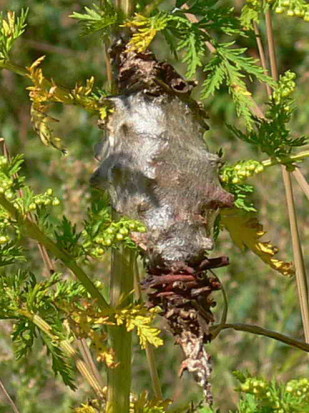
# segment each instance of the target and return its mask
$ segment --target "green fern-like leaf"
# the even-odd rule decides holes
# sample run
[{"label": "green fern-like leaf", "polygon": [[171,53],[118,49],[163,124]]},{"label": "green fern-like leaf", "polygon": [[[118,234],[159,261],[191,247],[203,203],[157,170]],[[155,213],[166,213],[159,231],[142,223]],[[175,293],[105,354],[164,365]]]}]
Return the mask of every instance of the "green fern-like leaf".
[{"label": "green fern-like leaf", "polygon": [[225,65],[220,55],[214,54],[208,64],[205,66],[204,71],[206,72],[207,76],[206,80],[204,81],[203,86],[202,99],[206,99],[212,95],[214,95],[215,91],[221,87],[225,80],[226,76]]},{"label": "green fern-like leaf", "polygon": [[71,364],[68,359],[59,348],[58,343],[55,343],[54,341],[44,334],[42,334],[42,339],[48,350],[51,356],[52,360],[52,366],[54,373],[60,375],[64,383],[68,386],[73,390],[77,389],[74,383],[74,372]]},{"label": "green fern-like leaf", "polygon": [[254,77],[258,80],[273,85],[272,79],[266,75],[261,67],[257,65],[257,62],[253,59],[244,55],[246,49],[236,49],[232,47],[235,43],[231,42],[218,45],[215,53],[208,64],[205,67],[207,78],[203,85],[202,94],[202,98],[205,99],[214,94],[217,89],[222,85],[226,85],[232,97],[235,104],[237,114],[243,118],[248,128],[252,129],[253,123],[253,119],[251,111],[252,103],[251,95],[244,80],[246,73],[250,78]]},{"label": "green fern-like leaf", "polygon": [[109,3],[105,1],[104,9],[102,9],[96,5],[93,5],[92,8],[86,7],[84,8],[85,14],[74,12],[70,17],[79,21],[82,25],[82,34],[86,35],[97,32],[101,32],[102,36],[107,36],[110,32],[110,28],[117,23],[118,19],[118,14],[113,6]]}]

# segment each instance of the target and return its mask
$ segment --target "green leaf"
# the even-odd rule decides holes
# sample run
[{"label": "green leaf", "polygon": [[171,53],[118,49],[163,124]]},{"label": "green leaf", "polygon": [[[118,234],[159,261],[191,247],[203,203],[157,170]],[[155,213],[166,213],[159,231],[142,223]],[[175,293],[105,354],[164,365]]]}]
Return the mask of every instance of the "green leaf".
[{"label": "green leaf", "polygon": [[0,267],[2,267],[17,263],[19,261],[23,262],[26,261],[26,257],[24,255],[22,247],[18,246],[12,241],[13,242],[9,242],[3,246],[0,246]]},{"label": "green leaf", "polygon": [[76,390],[77,387],[74,383],[74,372],[71,364],[68,359],[59,348],[57,343],[54,342],[51,338],[44,334],[41,335],[44,344],[45,344],[52,359],[52,368],[55,374],[59,374],[62,378],[63,382],[73,390]]},{"label": "green leaf", "polygon": [[101,32],[101,36],[106,36],[110,33],[110,29],[113,25],[117,23],[118,19],[118,15],[114,7],[109,3],[105,2],[103,9],[94,4],[93,3],[92,8],[86,7],[84,8],[85,12],[84,14],[73,12],[73,14],[68,16],[79,21],[82,25],[82,34],[86,35],[97,32]]},{"label": "green leaf", "polygon": [[243,118],[248,129],[252,129],[253,119],[251,111],[252,103],[251,95],[244,80],[245,75],[253,76],[261,82],[265,82],[273,86],[274,83],[271,78],[264,74],[263,70],[254,59],[244,56],[246,49],[241,49],[231,48],[235,44],[232,42],[218,45],[215,53],[208,64],[204,68],[207,78],[203,85],[201,95],[204,99],[215,93],[220,86],[226,84],[235,104],[238,116]]},{"label": "green leaf", "polygon": [[176,13],[169,15],[168,26],[168,30],[176,37],[177,41],[176,50],[180,52],[179,57],[187,66],[186,76],[191,79],[196,73],[197,69],[203,65],[203,59],[207,52],[207,48],[204,41],[208,40],[208,36],[200,27],[200,23],[192,23],[181,13]]},{"label": "green leaf", "polygon": [[214,95],[215,91],[220,88],[224,81],[226,76],[225,69],[225,65],[220,55],[214,54],[211,59],[209,63],[205,66],[204,70],[206,73],[207,78],[206,79],[202,86],[202,91],[201,98],[206,100],[209,96]]},{"label": "green leaf", "polygon": [[276,86],[268,104],[269,108],[264,119],[253,117],[254,125],[254,129],[247,134],[230,125],[230,128],[237,138],[254,145],[271,157],[282,158],[287,157],[295,147],[299,147],[307,144],[308,140],[307,136],[295,137],[291,136],[288,124],[291,118],[293,111],[293,106],[294,102],[292,96],[295,86],[295,73],[288,71],[281,76]]},{"label": "green leaf", "polygon": [[14,11],[8,11],[6,17],[1,11],[0,16],[0,60],[9,60],[9,54],[16,40],[22,35],[25,30],[26,26],[26,21],[28,13],[28,9],[22,9],[18,17]]},{"label": "green leaf", "polygon": [[73,224],[64,216],[61,222],[60,226],[58,226],[55,232],[57,243],[60,248],[65,251],[73,257],[77,257],[82,256],[84,252],[82,246],[78,242],[82,234],[76,230],[76,224]]}]

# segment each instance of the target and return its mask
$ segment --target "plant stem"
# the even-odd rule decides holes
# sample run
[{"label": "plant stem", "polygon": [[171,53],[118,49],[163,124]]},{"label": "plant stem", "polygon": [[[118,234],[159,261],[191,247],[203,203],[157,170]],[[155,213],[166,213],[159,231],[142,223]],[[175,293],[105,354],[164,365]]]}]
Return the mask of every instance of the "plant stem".
[{"label": "plant stem", "polygon": [[295,168],[295,170],[293,170],[293,174],[299,185],[305,194],[309,201],[309,185],[299,168]]},{"label": "plant stem", "polygon": [[133,14],[135,8],[135,4],[134,0],[125,0],[124,9],[126,17],[127,16],[129,16]]},{"label": "plant stem", "polygon": [[0,389],[4,395],[4,396],[7,400],[9,405],[11,406],[14,413],[20,413],[17,407],[7,391],[4,385],[0,379]]},{"label": "plant stem", "polygon": [[[108,379],[107,402],[106,413],[128,413],[130,406],[131,372],[132,342],[132,333],[128,332],[125,325],[119,326],[109,326],[109,337],[112,348],[115,354],[115,359],[120,364],[116,367],[108,370],[107,375]],[[118,250],[113,250],[112,259],[110,288],[111,306],[116,307],[120,305],[125,306],[132,302],[132,295],[134,275],[134,271],[135,251],[122,247]]]},{"label": "plant stem", "polygon": [[309,352],[309,344],[299,340],[294,339],[285,335],[254,325],[250,325],[241,323],[227,323],[220,325],[215,325],[211,328],[216,331],[220,330],[219,331],[227,329],[235,329],[233,330],[248,332],[256,335],[260,335],[271,338],[307,352]]},{"label": "plant stem", "polygon": [[[305,268],[297,222],[295,205],[293,195],[293,190],[290,173],[287,171],[286,167],[282,165],[282,175],[285,188],[287,205],[291,231],[293,251],[296,273],[296,281],[301,312],[302,319],[305,338],[309,344],[309,314],[308,293],[308,289]],[[272,76],[277,82],[279,77],[278,72],[275,45],[273,32],[271,10],[266,10],[266,26],[268,45]]]},{"label": "plant stem", "polygon": [[[157,370],[154,349],[154,347],[147,342],[146,343],[145,347],[147,360],[153,387],[154,394],[156,398],[162,400],[163,398],[160,381]],[[142,302],[142,295],[140,283],[140,279],[138,266],[137,259],[135,265],[135,292],[138,300]]]},{"label": "plant stem", "polygon": [[288,209],[292,239],[294,258],[295,262],[296,274],[296,281],[301,312],[305,336],[306,341],[309,343],[309,318],[308,295],[308,289],[304,261],[301,246],[297,222],[295,205],[294,200],[293,193],[293,189],[291,181],[291,174],[284,169],[282,169],[283,175],[283,179],[285,187],[286,193],[286,198]]},{"label": "plant stem", "polygon": [[[263,45],[259,28],[257,23],[255,22],[253,23],[254,27],[254,30],[260,58],[261,64],[264,71],[265,75],[268,75],[268,72],[267,67],[265,54]],[[268,96],[271,95],[271,89],[268,83],[264,83]]]},{"label": "plant stem", "polygon": [[276,55],[276,50],[273,31],[271,11],[268,9],[265,14],[266,22],[267,38],[268,44],[268,48],[270,63],[272,77],[273,77],[276,82],[279,78],[278,71]]},{"label": "plant stem", "polygon": [[92,373],[101,387],[102,389],[103,387],[103,381],[98,369],[94,361],[91,353],[86,340],[87,339],[83,338],[79,340],[78,341],[77,345],[78,343],[79,350],[82,356],[84,361],[86,364],[88,368]]},{"label": "plant stem", "polygon": [[[119,363],[118,366],[107,371],[107,400],[106,413],[129,413],[130,407],[131,374],[132,352],[132,333],[128,332],[125,325],[119,326],[112,326],[108,329],[111,346],[114,352],[116,361]],[[124,247],[120,247],[119,250],[113,249],[111,259],[110,300],[111,307],[113,307],[129,305],[132,301],[133,297],[132,293],[134,280],[134,273],[136,256],[134,251]],[[115,6],[126,16],[130,15],[133,11],[134,7],[134,0],[115,0]],[[110,77],[109,81],[112,86],[114,84],[114,80]],[[117,218],[117,213],[113,211],[113,218]],[[108,56],[107,57],[109,64],[110,62]],[[110,73],[112,77],[111,66]]]},{"label": "plant stem", "polygon": [[108,88],[111,94],[115,88],[114,84],[112,83],[114,82],[113,77],[113,72],[111,63],[108,52],[109,44],[109,40],[106,40],[104,46],[104,59],[106,67],[107,81]]},{"label": "plant stem", "polygon": [[291,155],[287,157],[283,157],[279,159],[269,159],[262,161],[263,166],[265,167],[269,167],[280,164],[292,163],[303,160],[304,159],[309,157],[309,152],[307,149],[306,151],[302,151],[294,155]]},{"label": "plant stem", "polygon": [[0,204],[20,225],[24,229],[25,233],[28,237],[36,240],[65,264],[66,267],[69,268],[78,279],[93,298],[96,299],[98,304],[102,310],[106,310],[110,308],[106,301],[94,284],[81,267],[79,267],[71,256],[59,248],[55,242],[48,237],[45,233],[41,231],[37,224],[31,221],[26,217],[21,215],[17,209],[13,206],[11,202],[6,199],[3,194],[0,194]]}]

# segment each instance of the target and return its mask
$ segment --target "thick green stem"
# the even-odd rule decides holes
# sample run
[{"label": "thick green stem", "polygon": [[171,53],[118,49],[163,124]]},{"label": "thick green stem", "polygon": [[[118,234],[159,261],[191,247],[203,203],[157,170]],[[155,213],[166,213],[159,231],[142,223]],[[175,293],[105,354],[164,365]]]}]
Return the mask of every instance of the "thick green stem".
[{"label": "thick green stem", "polygon": [[106,310],[110,307],[104,298],[94,284],[81,267],[79,267],[71,256],[64,251],[60,249],[54,241],[47,237],[45,233],[41,231],[37,224],[31,221],[26,217],[21,215],[17,209],[6,199],[4,195],[0,194],[0,204],[18,223],[28,237],[36,240],[59,259],[63,262],[66,267],[69,268],[93,298],[96,299],[98,304],[102,310]]},{"label": "thick green stem", "polygon": [[[132,343],[132,333],[128,332],[125,325],[119,326],[111,326],[109,329],[109,337],[116,361],[120,364],[116,368],[108,369],[108,380],[107,403],[106,413],[128,413],[130,405],[131,373]],[[111,280],[110,287],[111,307],[124,306],[131,304],[133,295],[132,292],[133,289],[135,252],[134,251],[123,247],[118,250],[113,251],[112,258]]]},{"label": "thick green stem", "polygon": [[[128,332],[125,325],[119,326],[111,326],[109,329],[109,337],[112,348],[114,352],[116,361],[119,363],[117,367],[108,370],[107,378],[108,382],[107,387],[107,400],[106,413],[129,413],[130,407],[131,374],[132,352],[132,333]],[[123,247],[112,252],[110,290],[110,303],[112,307],[129,305],[133,298],[134,273],[136,256],[135,251]],[[132,14],[134,7],[134,0],[115,0],[115,4],[116,8],[120,9],[125,16]],[[111,77],[113,71],[110,71],[110,77],[109,82],[112,86],[114,81]],[[114,218],[118,215],[114,212]]]},{"label": "thick green stem", "polygon": [[[309,343],[309,314],[308,291],[307,281],[303,256],[299,234],[293,192],[291,177],[285,166],[282,166],[282,173],[285,190],[292,240],[293,251],[296,273],[296,281],[303,325],[304,333],[306,341]],[[278,72],[274,36],[273,32],[271,10],[266,10],[266,26],[268,45],[272,76],[277,82],[279,77]]]}]

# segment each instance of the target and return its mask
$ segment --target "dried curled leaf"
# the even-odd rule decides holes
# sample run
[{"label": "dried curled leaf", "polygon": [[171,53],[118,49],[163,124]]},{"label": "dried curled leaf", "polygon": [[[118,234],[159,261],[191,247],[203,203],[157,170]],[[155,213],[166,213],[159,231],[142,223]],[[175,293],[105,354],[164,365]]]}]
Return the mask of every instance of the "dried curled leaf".
[{"label": "dried curled leaf", "polygon": [[153,400],[149,400],[149,397],[148,392],[145,391],[135,398],[131,401],[130,408],[130,413],[162,413],[166,412],[169,406],[172,402],[172,401],[167,399],[165,400],[159,400],[157,399]]},{"label": "dried curled leaf", "polygon": [[125,324],[127,331],[132,331],[135,327],[137,330],[137,334],[139,338],[141,347],[145,348],[147,342],[157,347],[161,346],[163,344],[163,340],[159,336],[160,330],[152,326],[152,324],[156,314],[161,310],[155,307],[149,310],[143,305],[133,305],[128,307],[118,310],[115,316],[116,321],[117,325]]},{"label": "dried curled leaf", "polygon": [[47,110],[47,106],[43,104],[39,103],[33,103],[31,107],[31,121],[33,125],[34,129],[40,138],[41,142],[46,146],[52,146],[59,150],[64,154],[67,154],[67,150],[65,148],[62,144],[61,138],[55,136],[52,129],[50,125],[51,122],[57,122],[58,120],[49,116],[46,112]]},{"label": "dried curled leaf", "polygon": [[96,413],[99,411],[95,409],[87,403],[88,404],[83,404],[79,407],[75,409],[74,408],[74,413]]},{"label": "dried curled leaf", "polygon": [[96,360],[99,362],[105,363],[108,368],[114,368],[118,366],[119,364],[115,359],[115,354],[114,350],[106,345],[107,337],[106,333],[97,331],[91,331],[90,335],[89,335],[92,340],[92,344],[95,350],[96,356]]},{"label": "dried curled leaf", "polygon": [[86,80],[86,85],[84,86],[78,83],[77,83],[72,91],[71,91],[69,96],[78,101],[85,97],[90,95],[93,91],[94,83],[94,78],[92,75],[90,78]]},{"label": "dried curled leaf", "polygon": [[249,213],[245,213],[237,208],[231,209],[223,209],[221,212],[221,222],[223,225],[229,232],[234,243],[243,251],[246,247],[261,258],[268,265],[275,270],[286,276],[294,275],[294,271],[293,264],[279,260],[273,257],[277,254],[278,249],[269,242],[263,242],[259,240],[266,233],[263,229],[263,227],[258,221],[255,215]]},{"label": "dried curled leaf", "polygon": [[49,122],[57,120],[47,115],[47,104],[55,102],[66,104],[78,105],[92,112],[98,112],[100,120],[104,120],[107,116],[110,110],[105,101],[100,101],[99,97],[94,95],[93,91],[94,85],[94,77],[87,79],[85,85],[77,84],[72,91],[57,85],[53,80],[46,79],[40,66],[46,56],[42,56],[35,61],[31,66],[27,68],[29,77],[34,84],[28,87],[30,99],[33,102],[31,110],[31,119],[35,130],[39,136],[43,144],[47,146],[52,146],[66,154],[67,152],[61,143],[61,139],[55,136]]}]

